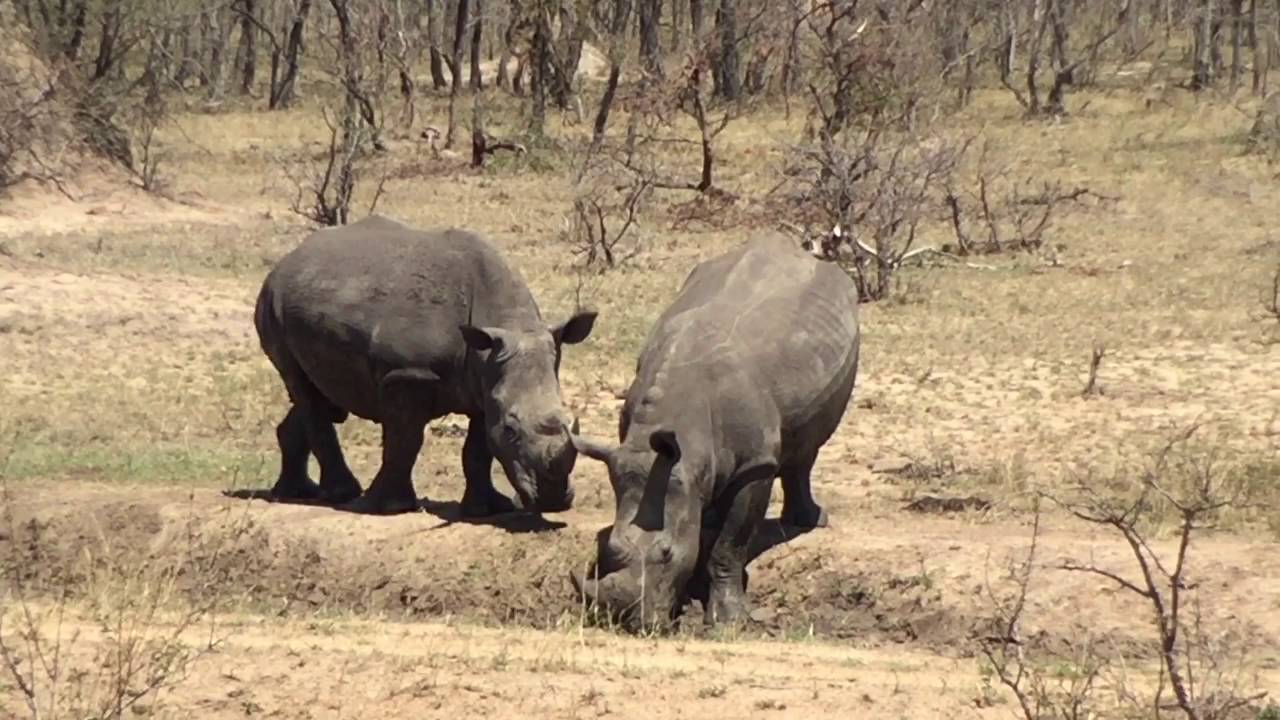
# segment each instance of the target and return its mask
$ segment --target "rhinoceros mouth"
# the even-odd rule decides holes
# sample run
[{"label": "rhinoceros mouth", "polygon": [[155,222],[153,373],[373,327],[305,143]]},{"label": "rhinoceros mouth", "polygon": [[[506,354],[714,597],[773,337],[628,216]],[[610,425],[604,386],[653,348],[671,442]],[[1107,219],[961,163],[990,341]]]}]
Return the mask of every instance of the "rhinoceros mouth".
[{"label": "rhinoceros mouth", "polygon": [[668,597],[662,592],[655,592],[645,587],[625,570],[597,577],[594,564],[585,575],[570,571],[570,581],[580,602],[587,608],[603,612],[629,632],[638,632],[645,629],[659,630],[669,627],[676,618],[678,605],[673,597]]}]

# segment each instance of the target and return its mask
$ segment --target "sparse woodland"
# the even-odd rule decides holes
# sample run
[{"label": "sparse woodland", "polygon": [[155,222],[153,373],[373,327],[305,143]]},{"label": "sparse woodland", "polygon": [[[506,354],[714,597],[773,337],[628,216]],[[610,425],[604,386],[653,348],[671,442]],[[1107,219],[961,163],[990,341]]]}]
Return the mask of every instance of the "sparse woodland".
[{"label": "sparse woodland", "polygon": [[[579,664],[560,651],[511,653],[501,632],[581,633],[586,623],[558,582],[588,551],[613,499],[601,474],[596,505],[561,531],[481,534],[450,520],[431,538],[334,525],[284,540],[266,516],[202,518],[169,495],[139,531],[124,500],[104,500],[107,530],[55,512],[99,503],[63,489],[44,505],[32,483],[137,482],[163,488],[268,478],[277,392],[250,337],[252,293],[268,265],[308,231],[380,212],[492,230],[527,270],[543,304],[604,303],[591,354],[566,360],[565,388],[599,434],[611,434],[639,341],[694,257],[755,232],[778,232],[854,277],[865,309],[865,370],[817,492],[834,496],[833,525],[760,558],[751,569],[764,610],[751,616],[770,643],[802,638],[892,655],[903,644],[924,673],[903,691],[891,660],[812,655],[826,679],[786,701],[794,711],[872,716],[1280,719],[1276,649],[1266,639],[1280,637],[1280,373],[1280,252],[1275,226],[1280,174],[1280,0],[0,0],[0,304],[0,354],[14,365],[0,408],[0,716],[123,718],[181,694],[188,676],[220,692],[230,668],[200,676],[197,664],[224,661],[236,633],[217,619],[230,611],[291,618],[350,612],[497,626],[473,641],[483,659],[441,681],[462,655],[397,657],[394,670],[359,670],[388,707],[461,693],[471,672],[520,687],[496,705],[510,709],[551,675],[562,678],[574,713],[639,712],[645,687],[671,682],[671,706],[746,698],[728,718],[779,709],[766,681],[686,677],[727,662],[709,655],[647,667]],[[35,196],[59,213],[119,215],[115,229],[2,224]],[[423,453],[453,461],[461,446],[456,427],[438,426]],[[1092,628],[1067,607],[1081,598],[1106,606],[1107,622]],[[944,514],[908,532],[900,500]],[[211,717],[255,715],[261,708],[236,694]],[[456,479],[422,469],[419,482],[448,497]],[[293,627],[282,668],[314,629]],[[404,551],[429,568],[429,579],[393,561]],[[840,664],[876,689],[837,685]],[[964,689],[947,687],[955,657],[964,658]],[[342,429],[376,449],[376,429]],[[919,559],[890,539],[911,531]],[[180,221],[138,220],[150,207]],[[79,611],[83,637],[61,627]],[[346,671],[318,658],[332,683]],[[341,684],[306,686],[337,697]],[[578,679],[604,672],[600,690]],[[127,525],[127,541],[102,540]]]},{"label": "sparse woodland", "polygon": [[[213,113],[230,104],[280,112],[295,105],[303,77],[318,95],[331,137],[325,158],[291,166],[295,211],[321,224],[346,223],[357,182],[381,188],[388,138],[428,142],[435,157],[478,168],[500,153],[568,155],[581,192],[568,213],[567,237],[587,264],[609,267],[630,255],[623,249],[639,208],[654,191],[694,193],[701,213],[724,224],[724,203],[752,204],[855,273],[867,301],[888,296],[896,268],[914,259],[1039,249],[1055,219],[1077,203],[1106,198],[1087,187],[1066,187],[1058,177],[1014,178],[991,166],[968,170],[981,139],[947,131],[945,118],[968,107],[978,88],[1002,88],[1025,110],[1027,122],[1051,123],[1071,116],[1079,90],[1122,77],[1127,90],[1158,104],[1171,87],[1218,95],[1268,97],[1270,68],[1280,49],[1280,5],[1259,0],[1012,0],[944,3],[659,1],[535,2],[237,0],[233,2],[16,2],[9,3],[8,39],[35,62],[13,62],[0,80],[10,87],[0,128],[0,175],[7,184],[31,177],[57,182],[64,146],[74,143],[123,165],[146,189],[158,189],[164,175],[152,139],[174,103]],[[741,197],[718,182],[717,139],[729,124],[754,115],[778,113],[803,118],[803,132],[774,140],[784,154],[783,181],[761,197]],[[1275,142],[1274,102],[1262,102],[1250,127],[1255,147]],[[940,214],[949,215],[954,237],[942,244],[923,246],[917,231]],[[447,97],[447,117],[423,122],[420,97]],[[548,112],[570,117],[568,133],[549,132]],[[60,138],[49,138],[51,113],[65,116]],[[584,73],[584,59],[604,66]],[[575,124],[591,130],[585,144]]]}]

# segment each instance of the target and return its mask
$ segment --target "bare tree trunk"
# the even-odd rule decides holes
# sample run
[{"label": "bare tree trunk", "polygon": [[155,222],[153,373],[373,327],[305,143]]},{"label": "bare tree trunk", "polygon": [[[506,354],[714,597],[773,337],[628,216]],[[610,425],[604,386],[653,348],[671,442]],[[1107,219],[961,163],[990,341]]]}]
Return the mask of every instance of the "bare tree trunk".
[{"label": "bare tree trunk", "polygon": [[1213,19],[1215,7],[1215,0],[1202,0],[1197,26],[1195,47],[1194,70],[1192,84],[1193,90],[1202,90],[1212,86],[1214,79],[1213,47],[1214,42],[1213,33],[1214,26]]},{"label": "bare tree trunk", "polygon": [[573,104],[574,92],[574,81],[585,41],[586,27],[586,19],[578,17],[573,2],[559,3],[560,21],[559,43],[553,43],[553,52],[549,54],[550,74],[548,79],[552,102],[561,110],[568,110]]},{"label": "bare tree trunk", "polygon": [[268,103],[269,109],[283,109],[289,107],[296,97],[296,81],[299,70],[299,56],[302,49],[306,21],[312,4],[312,0],[300,0],[295,13],[289,24],[287,45],[283,50],[283,72],[279,67],[281,60],[279,52],[273,52],[272,67],[273,88]]},{"label": "bare tree trunk", "polygon": [[1069,60],[1069,19],[1066,15],[1069,11],[1064,5],[1064,0],[1048,0],[1047,15],[1052,32],[1051,59],[1054,72],[1054,81],[1047,98],[1047,110],[1052,114],[1058,115],[1065,114],[1065,101],[1066,87],[1074,83],[1074,69]]},{"label": "bare tree trunk", "polygon": [[625,51],[626,30],[631,12],[631,0],[613,0],[613,15],[610,21],[610,45],[609,50],[610,70],[605,90],[596,114],[593,130],[592,151],[596,149],[603,143],[612,106],[619,83]]},{"label": "bare tree trunk", "polygon": [[524,12],[521,0],[508,0],[506,25],[503,35],[503,42],[500,55],[496,83],[500,87],[515,92],[514,81],[507,67],[514,56],[513,49],[517,43],[519,33],[524,17]]},{"label": "bare tree trunk", "polygon": [[430,70],[434,89],[442,89],[449,86],[445,78],[441,48],[443,44],[444,4],[446,0],[426,0],[427,4],[429,60]]},{"label": "bare tree trunk", "polygon": [[687,11],[688,0],[671,0],[671,49],[678,54],[684,50],[685,42],[685,28],[683,19]]},{"label": "bare tree trunk", "polygon": [[736,15],[736,0],[720,0],[720,6],[716,18],[720,50],[715,69],[715,87],[717,95],[724,99],[732,101],[738,99],[741,93],[741,85],[739,77],[739,54]]},{"label": "bare tree trunk", "polygon": [[348,124],[344,131],[356,137],[347,136],[347,147],[358,147],[361,121],[368,129],[372,146],[378,150],[385,149],[379,136],[379,126],[376,111],[364,85],[364,71],[359,54],[359,49],[348,6],[349,0],[329,0],[339,25],[339,51],[343,72],[343,82],[349,108],[345,116]]},{"label": "bare tree trunk", "polygon": [[240,73],[239,93],[243,95],[250,95],[255,81],[257,52],[256,41],[258,30],[254,22],[256,15],[256,0],[239,0],[239,10],[242,14],[240,25],[240,36],[235,61],[235,67]]},{"label": "bare tree trunk", "polygon": [[1240,85],[1243,69],[1242,45],[1244,38],[1244,0],[1232,0],[1231,9],[1231,47],[1232,51],[1230,71],[1230,84],[1232,92],[1236,91]]},{"label": "bare tree trunk", "polygon": [[77,0],[71,15],[72,34],[67,40],[65,45],[64,54],[68,59],[75,61],[78,57],[83,44],[87,22],[88,5],[87,0]]},{"label": "bare tree trunk", "polygon": [[97,55],[91,80],[95,82],[107,77],[120,59],[117,53],[122,27],[122,0],[112,0],[103,14],[101,21],[101,30]]},{"label": "bare tree trunk", "polygon": [[548,77],[550,70],[551,35],[550,16],[544,0],[536,0],[533,41],[530,50],[529,64],[531,68],[531,87],[533,98],[533,106],[530,118],[529,133],[539,138],[545,131]]},{"label": "bare tree trunk", "polygon": [[463,82],[462,77],[462,66],[463,54],[469,11],[469,0],[459,0],[456,16],[455,30],[451,61],[452,67],[452,82],[450,94],[448,128],[445,145],[446,148],[452,148],[455,141],[457,130],[457,99],[461,92]]},{"label": "bare tree trunk", "polygon": [[1258,32],[1259,15],[1258,0],[1251,0],[1250,8],[1249,34],[1252,51],[1252,91],[1255,96],[1265,97],[1266,81],[1270,58],[1269,43],[1263,41]]},{"label": "bare tree trunk", "polygon": [[705,29],[705,4],[706,0],[689,0],[689,6],[691,29],[694,44],[701,42]]},{"label": "bare tree trunk", "polygon": [[470,85],[472,90],[479,91],[483,89],[483,80],[481,68],[484,10],[483,0],[474,0],[474,26],[472,34],[470,52]]},{"label": "bare tree trunk", "polygon": [[1034,34],[1031,46],[1028,50],[1028,60],[1026,78],[1028,113],[1037,114],[1041,111],[1041,103],[1037,81],[1043,44],[1043,39],[1049,23],[1049,14],[1044,7],[1042,0],[1034,0],[1032,7],[1032,25]]},{"label": "bare tree trunk", "polygon": [[404,6],[405,0],[394,0],[394,25],[396,39],[395,52],[400,93],[403,101],[402,123],[405,128],[411,128],[416,120],[416,85],[413,74],[422,26],[423,14],[419,5],[407,17]]},{"label": "bare tree trunk", "polygon": [[662,0],[639,0],[640,46],[640,59],[644,72],[654,77],[662,77],[661,47],[660,36],[660,20]]},{"label": "bare tree trunk", "polygon": [[235,24],[230,14],[222,8],[209,12],[212,32],[212,47],[210,48],[209,65],[207,73],[209,80],[209,87],[208,98],[213,101],[220,101],[223,97],[225,86],[225,60],[226,50],[229,45],[231,33]]}]

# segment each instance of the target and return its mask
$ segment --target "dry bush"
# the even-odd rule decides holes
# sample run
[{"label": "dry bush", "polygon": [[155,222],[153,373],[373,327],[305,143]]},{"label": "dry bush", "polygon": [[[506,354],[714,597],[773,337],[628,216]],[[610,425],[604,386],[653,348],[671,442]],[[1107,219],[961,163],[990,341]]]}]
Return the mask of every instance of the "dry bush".
[{"label": "dry bush", "polygon": [[222,566],[221,555],[242,541],[253,529],[246,516],[232,517],[226,528],[211,539],[194,531],[195,517],[190,518],[184,553],[167,559],[129,557],[133,548],[113,548],[105,537],[97,553],[86,553],[79,567],[62,569],[67,576],[61,584],[35,581],[22,545],[39,554],[41,544],[57,540],[43,537],[35,519],[20,526],[15,521],[9,486],[0,485],[0,526],[5,529],[12,555],[0,558],[4,590],[0,594],[0,684],[12,687],[11,699],[0,706],[15,713],[25,711],[32,720],[67,718],[115,719],[154,712],[167,692],[184,681],[194,664],[216,651],[228,639],[218,622],[217,604],[227,599],[219,592],[223,583],[216,569]]},{"label": "dry bush", "polygon": [[841,263],[856,281],[863,302],[885,299],[892,291],[894,275],[907,261],[936,249],[915,247],[921,225],[938,213],[945,189],[970,143],[966,140],[955,141],[937,136],[895,135],[876,129],[842,131],[840,137],[813,145],[792,148],[788,168],[784,171],[792,187],[787,199],[795,214],[808,226],[835,227],[835,231],[823,242],[822,254]]},{"label": "dry bush", "polygon": [[572,206],[565,216],[562,237],[585,268],[611,269],[625,263],[640,253],[642,246],[638,234],[640,216],[651,197],[655,183],[652,175],[629,167],[612,156],[603,154],[588,155],[583,161],[574,184]]},{"label": "dry bush", "polygon": [[[372,141],[372,129],[365,124],[356,105],[349,102],[341,122],[334,123],[327,108],[322,110],[330,135],[327,148],[318,161],[304,158],[289,160],[278,157],[276,162],[294,189],[294,195],[290,202],[290,211],[320,225],[331,227],[348,223],[366,146]],[[380,175],[368,212],[374,213],[389,175],[388,167],[385,161],[381,165]]]},{"label": "dry bush", "polygon": [[81,135],[75,106],[77,87],[69,73],[60,73],[56,65],[47,61],[41,56],[28,28],[16,22],[10,8],[0,4],[0,189],[30,179],[58,184],[63,173],[86,148]]},{"label": "dry bush", "polygon": [[791,33],[801,67],[808,68],[802,83],[810,102],[810,138],[834,138],[861,119],[906,128],[915,127],[917,120],[931,118],[943,100],[943,79],[950,65],[934,50],[930,41],[922,41],[921,25],[928,24],[932,3],[886,3],[877,5],[830,0],[816,3],[806,12],[796,14]]},{"label": "dry bush", "polygon": [[[1065,115],[1067,89],[1078,84],[1088,73],[1105,47],[1125,29],[1133,13],[1139,12],[1131,0],[1120,0],[1118,7],[1104,2],[1093,8],[1064,0],[1003,0],[1000,16],[1001,50],[1000,75],[1001,82],[1030,115]],[[1126,60],[1135,57],[1145,49],[1130,42],[1125,44]]]},{"label": "dry bush", "polygon": [[57,155],[73,141],[68,132],[70,121],[61,105],[53,73],[25,49],[12,26],[0,28],[0,41],[4,46],[0,51],[0,189],[29,178],[56,178]]},{"label": "dry bush", "polygon": [[944,199],[956,244],[943,246],[943,250],[960,256],[995,254],[1010,251],[1036,251],[1045,247],[1053,226],[1087,201],[1108,202],[1116,199],[1100,195],[1083,186],[1067,188],[1060,180],[1049,180],[1015,173],[1007,166],[993,165],[984,142],[973,177],[963,178],[967,190],[957,190],[955,176],[949,177]]},{"label": "dry bush", "polygon": [[[1174,437],[1139,468],[1123,468],[1115,475],[1101,479],[1088,472],[1075,479],[1065,495],[1043,495],[1081,521],[1112,532],[1132,553],[1131,573],[1118,572],[1091,563],[1063,562],[1056,569],[1095,575],[1129,593],[1152,618],[1153,658],[1160,670],[1153,696],[1126,683],[1122,675],[1109,675],[1104,686],[1114,702],[1134,713],[1156,708],[1177,711],[1189,720],[1226,720],[1266,698],[1246,669],[1256,648],[1251,627],[1211,627],[1191,562],[1195,537],[1231,511],[1246,509],[1256,503],[1260,486],[1189,443],[1199,427],[1194,426]],[[1020,629],[1032,580],[1039,527],[1038,505],[1027,560],[1013,566],[1009,577],[1014,591],[1001,597],[989,592],[993,632],[983,640],[981,649],[1001,683],[1015,695],[1026,719],[1093,717],[1108,658],[1092,643],[1071,647],[1082,652],[1073,662],[1078,671],[1067,685],[1054,688],[1045,676],[1044,663],[1031,658]],[[1154,536],[1167,518],[1173,517],[1177,548],[1171,553],[1158,552],[1153,544]]]},{"label": "dry bush", "polygon": [[1025,719],[1058,718],[1065,720],[1085,720],[1094,716],[1099,702],[1097,696],[1104,672],[1108,669],[1108,662],[1100,652],[1098,639],[1089,637],[1071,643],[1066,672],[1054,672],[1049,663],[1032,657],[1028,650],[1028,639],[1023,635],[1022,624],[1035,569],[1040,531],[1041,514],[1038,502],[1035,507],[1031,538],[1025,558],[1009,561],[1004,578],[1007,591],[997,590],[988,580],[983,589],[992,612],[989,632],[981,641],[981,651],[987,663],[985,670],[1013,694]]}]

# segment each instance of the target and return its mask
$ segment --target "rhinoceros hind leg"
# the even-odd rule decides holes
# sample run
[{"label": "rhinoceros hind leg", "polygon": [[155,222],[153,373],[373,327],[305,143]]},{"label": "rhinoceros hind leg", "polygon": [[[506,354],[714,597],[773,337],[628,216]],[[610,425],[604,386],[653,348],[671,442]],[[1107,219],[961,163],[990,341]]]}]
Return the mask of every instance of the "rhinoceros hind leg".
[{"label": "rhinoceros hind leg", "polygon": [[784,494],[781,521],[782,525],[800,528],[816,528],[827,527],[829,523],[827,512],[813,499],[811,485],[811,471],[816,459],[816,453],[800,462],[782,468],[780,475]]},{"label": "rhinoceros hind leg", "polygon": [[358,497],[362,489],[347,464],[333,424],[328,415],[314,412],[306,413],[306,429],[311,451],[315,456],[321,470],[319,489],[322,497],[332,503],[342,503]]},{"label": "rhinoceros hind leg", "polygon": [[479,418],[471,418],[462,452],[462,462],[466,485],[461,504],[461,513],[464,518],[482,518],[512,512],[516,509],[514,502],[496,489],[493,485],[491,471],[494,458],[489,450],[485,435],[483,420]]},{"label": "rhinoceros hind leg", "polygon": [[279,476],[271,491],[271,497],[281,499],[315,500],[321,497],[320,487],[308,477],[307,464],[310,451],[305,417],[301,408],[294,404],[275,430],[281,455],[281,467]]}]

